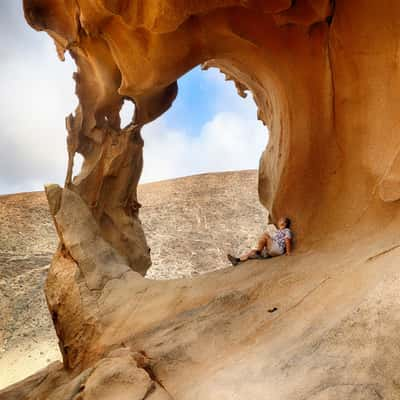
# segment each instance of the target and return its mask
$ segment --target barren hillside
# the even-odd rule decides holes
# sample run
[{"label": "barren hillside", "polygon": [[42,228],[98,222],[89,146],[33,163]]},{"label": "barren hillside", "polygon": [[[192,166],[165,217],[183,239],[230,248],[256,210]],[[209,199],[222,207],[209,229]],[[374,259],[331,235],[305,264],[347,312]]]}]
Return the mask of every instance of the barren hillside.
[{"label": "barren hillside", "polygon": [[[195,275],[227,266],[225,253],[236,248],[241,251],[253,244],[259,230],[265,225],[266,213],[258,201],[257,192],[257,171],[241,171],[200,175],[139,186],[139,200],[142,204],[141,217],[152,254],[153,265],[148,274],[149,278],[164,279]],[[24,372],[31,373],[37,368],[45,366],[48,361],[58,358],[57,341],[48,313],[43,291],[43,286],[49,264],[57,245],[57,240],[44,193],[39,192],[0,196],[0,216],[2,223],[0,233],[0,316],[0,367],[7,365],[8,372],[0,377],[0,388],[24,376]]]},{"label": "barren hillside", "polygon": [[147,273],[148,277],[160,279],[181,277],[193,274],[208,272],[226,266],[226,252],[236,249],[241,251],[253,245],[259,231],[265,226],[267,212],[259,203],[257,192],[257,171],[236,172],[198,175],[184,178],[139,186],[139,201],[144,205],[140,215],[152,254],[153,266]]}]

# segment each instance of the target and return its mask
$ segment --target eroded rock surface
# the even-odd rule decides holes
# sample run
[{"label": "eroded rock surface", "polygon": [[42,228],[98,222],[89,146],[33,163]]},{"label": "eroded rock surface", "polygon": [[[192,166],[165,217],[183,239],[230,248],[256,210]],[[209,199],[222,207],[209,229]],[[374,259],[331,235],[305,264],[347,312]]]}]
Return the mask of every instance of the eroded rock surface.
[{"label": "eroded rock surface", "polygon": [[[199,175],[167,181],[138,185],[138,200],[143,203],[141,218],[147,239],[151,248],[152,266],[146,274],[152,279],[172,279],[189,277],[228,267],[226,252],[243,252],[253,246],[261,229],[265,226],[267,213],[259,203],[256,186],[257,182],[257,171],[242,171]],[[2,222],[0,233],[1,254],[0,267],[0,368],[3,372],[0,376],[0,388],[16,381],[16,377],[23,378],[43,367],[49,362],[59,358],[57,339],[48,310],[43,290],[44,284],[53,254],[57,247],[57,234],[53,226],[45,194],[42,192],[0,196],[0,215]],[[246,186],[245,192],[239,189]]]},{"label": "eroded rock surface", "polygon": [[[49,200],[61,244],[49,271],[46,294],[64,358],[65,378],[50,388],[37,380],[36,398],[51,398],[64,384],[71,385],[91,368],[100,366],[112,349],[127,346],[132,353],[145,352],[151,361],[151,378],[176,399],[233,398],[315,399],[394,398],[400,396],[395,369],[399,359],[392,333],[398,329],[398,320],[392,319],[388,326],[373,326],[369,336],[361,336],[347,321],[358,321],[354,312],[361,303],[373,314],[373,291],[386,282],[397,282],[398,182],[397,156],[400,145],[397,91],[400,75],[397,61],[400,4],[393,0],[382,3],[353,0],[278,0],[262,1],[222,0],[194,1],[24,0],[26,20],[37,30],[45,30],[55,41],[60,58],[67,49],[77,63],[76,90],[80,102],[75,114],[67,118],[69,163],[65,190],[55,189]],[[284,213],[293,218],[298,238],[297,255],[228,271],[220,271],[189,280],[158,282],[141,278],[150,265],[148,248],[138,216],[140,207],[136,191],[143,161],[141,127],[167,111],[177,94],[177,79],[193,67],[201,63],[218,68],[237,83],[240,94],[250,89],[259,109],[259,117],[270,127],[271,139],[261,159],[259,171],[259,198],[270,211],[273,219]],[[124,98],[136,103],[131,125],[121,130],[119,112]],[[85,158],[81,173],[72,180],[71,173],[75,151]],[[383,358],[366,345],[379,342],[394,350]],[[379,296],[385,314],[393,309],[390,293]],[[91,397],[84,384],[81,393],[70,392],[75,399]],[[56,379],[60,371],[50,371],[44,381]],[[141,382],[133,399],[142,399]],[[269,315],[269,306],[275,306],[280,313]],[[344,341],[334,340],[335,331],[344,336]],[[133,367],[131,379],[135,381],[139,372]],[[125,390],[115,381],[115,393]]]}]

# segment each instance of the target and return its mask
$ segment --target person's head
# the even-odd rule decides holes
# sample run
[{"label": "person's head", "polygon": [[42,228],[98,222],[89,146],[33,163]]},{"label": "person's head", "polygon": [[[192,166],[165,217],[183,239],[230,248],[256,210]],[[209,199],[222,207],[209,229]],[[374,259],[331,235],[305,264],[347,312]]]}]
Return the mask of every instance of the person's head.
[{"label": "person's head", "polygon": [[281,229],[290,228],[291,222],[291,220],[287,217],[281,217],[278,221],[278,228]]}]

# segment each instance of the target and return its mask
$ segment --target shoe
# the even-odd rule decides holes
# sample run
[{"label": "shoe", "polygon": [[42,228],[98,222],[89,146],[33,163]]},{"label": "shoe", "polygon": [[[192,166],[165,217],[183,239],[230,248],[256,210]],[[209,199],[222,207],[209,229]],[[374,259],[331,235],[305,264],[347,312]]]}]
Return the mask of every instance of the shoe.
[{"label": "shoe", "polygon": [[240,259],[229,254],[227,256],[228,260],[232,263],[233,266],[236,266],[240,263]]}]

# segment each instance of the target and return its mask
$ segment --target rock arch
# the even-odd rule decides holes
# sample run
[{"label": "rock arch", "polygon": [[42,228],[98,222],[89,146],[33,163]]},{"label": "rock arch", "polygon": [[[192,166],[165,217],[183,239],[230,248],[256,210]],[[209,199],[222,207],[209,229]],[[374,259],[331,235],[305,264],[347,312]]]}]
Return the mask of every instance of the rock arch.
[{"label": "rock arch", "polygon": [[[60,238],[60,245],[49,272],[46,293],[64,357],[64,367],[76,374],[91,366],[113,347],[125,344],[134,349],[146,342],[153,349],[163,348],[165,339],[174,344],[174,331],[183,327],[178,323],[194,324],[195,315],[201,317],[204,303],[217,315],[226,311],[238,312],[259,297],[255,290],[235,291],[238,275],[227,281],[220,277],[207,281],[207,295],[198,289],[202,284],[146,282],[137,272],[144,274],[150,262],[145,239],[140,226],[136,189],[142,166],[140,127],[160,115],[170,107],[177,93],[176,79],[197,64],[215,65],[235,80],[240,91],[246,86],[253,92],[261,119],[271,128],[271,140],[260,162],[259,192],[261,201],[272,211],[272,215],[286,214],[292,217],[305,247],[309,233],[315,241],[357,222],[357,235],[367,235],[376,223],[387,224],[397,215],[398,175],[399,124],[397,114],[399,71],[397,56],[400,6],[397,1],[387,0],[385,8],[375,2],[335,0],[270,0],[214,0],[200,1],[170,0],[141,0],[128,2],[120,0],[24,0],[26,18],[35,29],[44,30],[55,40],[59,57],[69,50],[77,64],[76,90],[80,103],[74,115],[67,118],[68,148],[71,157],[77,151],[85,157],[82,173],[72,182],[68,174],[65,190],[54,186],[47,187],[48,198]],[[132,125],[120,130],[119,111],[125,97],[135,102],[136,112]],[[221,336],[212,335],[212,321],[202,329],[204,336],[196,345],[208,349],[207,339],[213,339],[213,350],[224,348]],[[144,300],[161,294],[162,303],[147,309]],[[174,348],[175,356],[190,357],[182,344]],[[174,372],[164,370],[169,355],[158,369],[174,381]],[[223,288],[226,292],[211,299],[210,291]],[[251,342],[251,338],[234,338],[230,341]],[[176,324],[172,329],[167,320],[172,315]],[[213,355],[206,352],[198,357],[206,364],[204,357]],[[325,278],[316,286],[316,290],[331,278]],[[140,318],[134,318],[138,306],[142,313]]]},{"label": "rock arch", "polygon": [[[237,86],[251,89],[259,109],[259,116],[271,129],[271,142],[261,160],[259,192],[261,201],[275,216],[282,213],[292,215],[301,234],[308,231],[310,218],[318,211],[326,184],[338,167],[338,148],[333,129],[333,89],[329,38],[333,7],[329,1],[322,1],[317,5],[304,1],[295,6],[289,1],[280,0],[265,3],[236,1],[179,3],[164,1],[152,5],[139,1],[128,5],[123,2],[96,1],[79,4],[59,1],[50,6],[45,2],[25,1],[25,12],[29,23],[37,29],[45,30],[54,38],[60,58],[68,49],[79,67],[75,77],[77,93],[80,103],[75,113],[67,118],[69,155],[72,161],[74,152],[79,151],[85,158],[82,174],[71,183],[71,167],[67,176],[67,185],[80,195],[91,209],[105,239],[127,259],[131,268],[142,273],[150,266],[145,244],[137,218],[136,187],[142,168],[140,127],[156,118],[170,107],[177,93],[176,79],[196,65],[205,63],[219,68],[237,82]],[[132,127],[120,130],[119,111],[124,98],[134,101],[136,109]],[[307,207],[300,206],[307,197]],[[322,159],[326,166],[321,169]]]}]

